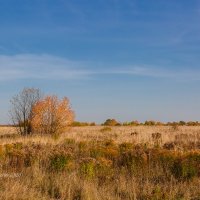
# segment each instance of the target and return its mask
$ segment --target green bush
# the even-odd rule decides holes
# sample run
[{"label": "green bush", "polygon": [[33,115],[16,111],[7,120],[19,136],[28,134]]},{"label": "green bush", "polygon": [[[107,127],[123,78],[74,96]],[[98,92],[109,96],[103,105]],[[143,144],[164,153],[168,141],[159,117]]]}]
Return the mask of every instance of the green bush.
[{"label": "green bush", "polygon": [[69,166],[71,160],[71,156],[62,154],[56,154],[51,157],[50,158],[50,169],[53,170],[58,171],[62,171],[66,169],[67,167],[68,166]]},{"label": "green bush", "polygon": [[119,161],[119,167],[122,168],[120,167],[125,167],[128,171],[130,173],[137,174],[141,172],[142,169],[143,173],[146,166],[147,167],[146,159],[143,154],[137,154],[136,152],[132,151],[133,152],[128,152],[121,154],[121,157]]},{"label": "green bush", "polygon": [[82,160],[82,162],[80,164],[80,174],[86,178],[93,178],[95,175],[95,160],[91,158],[89,158]]},{"label": "green bush", "polygon": [[198,153],[191,153],[186,155],[181,158],[176,159],[176,160],[173,165],[171,169],[172,174],[177,178],[180,179],[186,180],[191,179],[200,175],[200,154]]},{"label": "green bush", "polygon": [[172,169],[172,173],[176,178],[181,179],[190,179],[196,176],[197,174],[196,168],[188,163],[183,163],[180,161],[176,161],[173,166]]},{"label": "green bush", "polygon": [[98,147],[94,147],[90,149],[90,156],[93,158],[103,157],[104,155],[104,151],[102,147],[100,146],[96,146]]},{"label": "green bush", "polygon": [[128,152],[129,151],[133,150],[133,145],[134,147],[133,143],[129,143],[125,142],[127,143],[123,143],[119,145],[120,153]]}]

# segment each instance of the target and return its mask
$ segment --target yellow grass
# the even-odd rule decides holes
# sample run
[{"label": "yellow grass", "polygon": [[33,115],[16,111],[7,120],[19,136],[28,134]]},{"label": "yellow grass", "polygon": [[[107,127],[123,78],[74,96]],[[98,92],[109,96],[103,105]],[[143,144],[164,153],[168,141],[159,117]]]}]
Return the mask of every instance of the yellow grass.
[{"label": "yellow grass", "polygon": [[[188,135],[187,141],[191,141],[196,142],[200,141],[200,126],[182,126],[178,127],[178,130],[174,130],[171,126],[144,126],[128,127],[124,126],[118,127],[111,127],[111,131],[102,132],[102,126],[90,126],[88,127],[72,127],[57,140],[54,140],[52,137],[48,136],[34,135],[30,137],[24,137],[17,134],[15,128],[7,127],[0,127],[0,136],[5,136],[0,139],[0,145],[10,143],[21,142],[26,143],[31,142],[44,144],[48,143],[55,144],[59,143],[66,138],[74,139],[76,141],[92,141],[113,140],[117,143],[132,142],[136,144],[146,143],[149,145],[155,144],[152,136],[153,133],[161,133],[161,137],[160,144],[162,145],[169,142],[174,142],[178,136]],[[7,136],[15,134],[17,136],[13,138],[6,137]]]},{"label": "yellow grass", "polygon": [[[168,126],[159,126],[113,127],[107,128],[100,126],[93,127],[72,127],[65,133],[58,138],[49,136],[35,135],[24,137],[17,134],[14,128],[8,127],[0,127],[0,200],[53,200],[57,199],[64,200],[196,200],[200,199],[200,171],[199,167],[200,161],[200,127],[178,127],[178,129]],[[164,146],[167,144],[173,144],[173,149],[169,149],[170,145]]]}]

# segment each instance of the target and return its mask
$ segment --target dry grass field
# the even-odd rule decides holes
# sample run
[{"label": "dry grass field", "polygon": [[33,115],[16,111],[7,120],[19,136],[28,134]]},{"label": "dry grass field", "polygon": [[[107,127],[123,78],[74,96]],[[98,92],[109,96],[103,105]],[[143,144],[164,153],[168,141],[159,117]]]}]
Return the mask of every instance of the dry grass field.
[{"label": "dry grass field", "polygon": [[9,127],[0,127],[0,139],[1,137],[0,143],[1,145],[19,142],[27,143],[32,142],[41,144],[45,144],[50,143],[55,145],[61,142],[65,139],[72,139],[78,142],[83,141],[91,141],[96,142],[94,141],[112,140],[116,143],[121,144],[119,143],[130,142],[136,144],[145,144],[149,146],[154,146],[156,141],[152,134],[156,133],[160,133],[160,137],[157,139],[160,147],[168,143],[172,143],[176,144],[175,147],[182,145],[187,145],[192,144],[191,149],[197,148],[198,150],[200,143],[200,126],[181,126],[177,127],[165,126],[121,126],[117,127],[89,126],[84,127],[72,127],[64,134],[60,137],[56,139],[50,136],[32,135],[34,136],[25,137],[21,136],[16,133],[15,128]]},{"label": "dry grass field", "polygon": [[14,128],[8,127],[0,127],[0,199],[17,200],[27,199],[34,200],[42,199],[47,200],[51,199],[74,200],[162,200],[200,200],[200,127],[178,126],[180,127],[162,126],[109,127],[95,126],[90,127],[72,127],[64,134],[58,137],[35,135],[24,137],[17,134]]}]

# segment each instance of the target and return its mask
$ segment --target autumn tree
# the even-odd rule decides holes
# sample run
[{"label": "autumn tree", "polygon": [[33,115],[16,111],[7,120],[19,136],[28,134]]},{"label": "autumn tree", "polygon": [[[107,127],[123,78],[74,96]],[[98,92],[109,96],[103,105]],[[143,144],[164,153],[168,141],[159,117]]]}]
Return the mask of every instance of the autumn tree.
[{"label": "autumn tree", "polygon": [[32,113],[33,107],[37,101],[39,101],[41,97],[41,93],[39,89],[31,88],[24,88],[20,93],[14,96],[11,100],[11,104],[12,104],[10,112],[11,119],[13,124],[16,128],[19,134],[23,135],[27,135],[31,133],[31,127],[32,127],[31,123],[33,116],[33,111]]},{"label": "autumn tree", "polygon": [[67,97],[62,98],[64,99],[59,100],[57,96],[46,96],[46,97],[37,102],[36,103],[33,108],[33,115],[32,124],[33,130],[35,133],[44,134],[59,134],[65,132],[69,125],[73,122],[74,118],[74,113],[71,108],[70,105],[69,101]]}]

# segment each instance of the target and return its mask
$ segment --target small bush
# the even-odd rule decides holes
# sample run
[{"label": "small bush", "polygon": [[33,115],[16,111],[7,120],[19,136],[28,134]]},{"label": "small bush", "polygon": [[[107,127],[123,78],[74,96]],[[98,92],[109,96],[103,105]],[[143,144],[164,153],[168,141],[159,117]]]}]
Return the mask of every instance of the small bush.
[{"label": "small bush", "polygon": [[114,119],[107,119],[104,123],[103,125],[108,126],[117,126],[121,124]]},{"label": "small bush", "polygon": [[198,171],[195,166],[194,166],[187,162],[184,162],[177,160],[174,164],[171,171],[172,171],[173,174],[176,178],[185,180],[186,179],[191,179],[196,176],[197,176],[198,172]]},{"label": "small bush", "polygon": [[53,155],[50,159],[50,169],[53,170],[58,171],[62,171],[66,169],[67,167],[68,166],[69,166],[71,160],[71,156],[62,154],[57,154]]},{"label": "small bush", "polygon": [[109,179],[113,176],[114,172],[113,174],[114,171],[113,168],[112,164],[113,166],[113,162],[110,160],[103,157],[99,158],[97,161],[97,165],[96,163],[95,168],[96,176],[101,180],[99,181],[104,181]]},{"label": "small bush", "polygon": [[111,127],[105,127],[101,129],[100,128],[100,132],[104,133],[107,132],[111,132],[112,131]]},{"label": "small bush", "polygon": [[18,142],[13,144],[13,148],[21,150],[19,149],[22,149],[23,145],[23,143],[22,142]]},{"label": "small bush", "polygon": [[5,151],[7,155],[11,150],[12,152],[12,150],[14,146],[13,144],[7,144],[3,147],[5,147]]},{"label": "small bush", "polygon": [[163,147],[164,149],[173,150],[175,149],[176,143],[174,142],[168,142],[164,144]]},{"label": "small bush", "polygon": [[90,155],[92,158],[96,158],[104,156],[104,151],[103,147],[99,146],[94,147],[90,148]]},{"label": "small bush", "polygon": [[171,171],[176,178],[181,179],[191,179],[195,177],[200,175],[200,167],[199,169],[200,163],[200,155],[198,154],[190,154],[185,157],[181,158],[180,158],[175,161]]},{"label": "small bush", "polygon": [[119,145],[120,153],[124,153],[132,150],[133,148],[133,144],[131,143],[123,143]]},{"label": "small bush", "polygon": [[87,142],[82,141],[78,143],[79,152],[84,152],[88,151],[88,146]]},{"label": "small bush", "polygon": [[94,177],[95,175],[95,160],[91,158],[89,158],[82,160],[82,162],[80,164],[80,174],[86,178],[90,178],[89,179]]},{"label": "small bush", "polygon": [[119,166],[121,167],[125,167],[128,171],[129,173],[133,174],[137,174],[141,172],[141,169],[144,173],[144,168],[147,167],[146,158],[146,157],[143,153],[139,153],[132,151],[131,152],[127,152],[122,154],[120,159]]}]

